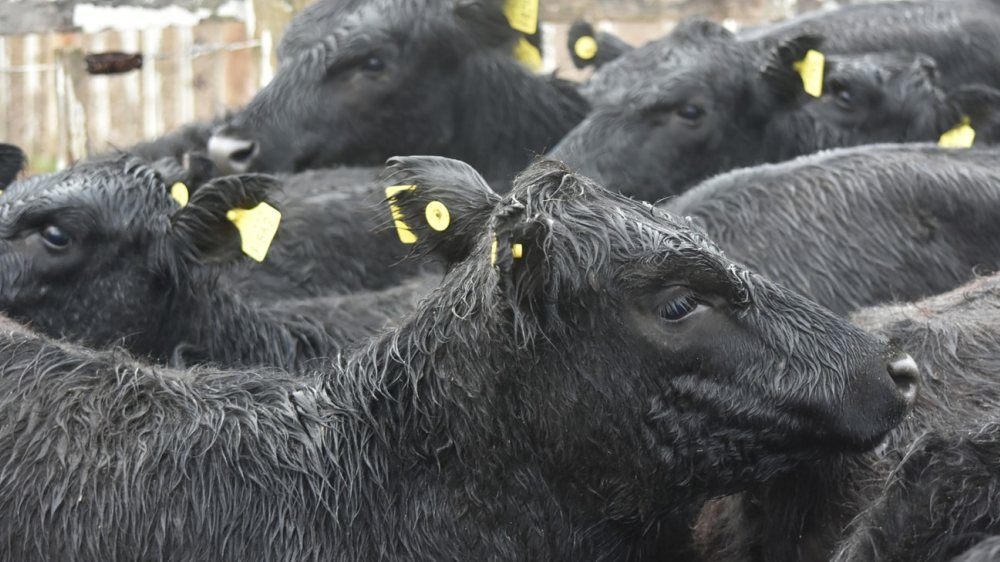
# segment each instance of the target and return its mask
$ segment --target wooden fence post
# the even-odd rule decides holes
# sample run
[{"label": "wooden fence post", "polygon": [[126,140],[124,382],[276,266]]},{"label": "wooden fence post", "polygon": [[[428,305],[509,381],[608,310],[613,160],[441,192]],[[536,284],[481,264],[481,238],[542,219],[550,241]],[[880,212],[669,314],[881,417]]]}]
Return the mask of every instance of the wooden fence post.
[{"label": "wooden fence post", "polygon": [[57,63],[56,74],[58,105],[59,141],[58,167],[62,168],[70,163],[84,158],[90,154],[90,147],[86,110],[88,98],[87,76],[82,48],[73,48],[59,51],[56,58]]}]

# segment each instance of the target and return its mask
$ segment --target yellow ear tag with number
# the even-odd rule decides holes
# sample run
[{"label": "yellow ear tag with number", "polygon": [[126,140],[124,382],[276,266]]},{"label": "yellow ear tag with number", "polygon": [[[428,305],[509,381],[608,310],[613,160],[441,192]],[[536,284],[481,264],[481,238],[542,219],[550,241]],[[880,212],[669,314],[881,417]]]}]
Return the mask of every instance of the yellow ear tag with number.
[{"label": "yellow ear tag with number", "polygon": [[242,252],[258,262],[262,262],[266,255],[280,224],[281,214],[278,210],[265,202],[262,202],[252,209],[233,209],[227,212],[227,217],[236,227],[240,231]]},{"label": "yellow ear tag with number", "polygon": [[442,232],[446,230],[450,224],[450,214],[446,206],[442,203],[438,201],[432,201],[425,207],[425,216],[428,224],[434,231]]},{"label": "yellow ear tag with number", "polygon": [[976,136],[976,132],[971,125],[971,119],[965,115],[959,125],[941,135],[939,139],[938,146],[945,148],[969,148],[973,146]]},{"label": "yellow ear tag with number", "polygon": [[516,30],[528,35],[532,35],[536,33],[538,26],[539,4],[539,0],[505,0],[503,11],[508,20],[511,27]]},{"label": "yellow ear tag with number", "polygon": [[412,244],[417,241],[417,237],[403,220],[404,216],[400,208],[395,202],[394,196],[402,191],[413,190],[417,189],[415,185],[397,185],[384,188],[388,200],[391,213],[398,236],[401,242],[405,244]]},{"label": "yellow ear tag with number", "polygon": [[598,44],[595,38],[589,35],[585,35],[578,38],[574,43],[574,52],[579,59],[586,60],[592,60],[596,55],[598,51]]},{"label": "yellow ear tag with number", "polygon": [[189,191],[186,185],[181,182],[176,182],[171,186],[170,195],[182,207],[186,206],[189,200]]},{"label": "yellow ear tag with number", "polygon": [[533,71],[537,71],[542,68],[543,62],[541,55],[538,49],[523,37],[520,37],[518,41],[515,45],[513,51],[514,58]]},{"label": "yellow ear tag with number", "polygon": [[810,95],[814,97],[818,97],[822,96],[825,64],[825,56],[817,50],[809,49],[802,60],[797,62],[793,63],[794,70],[799,73],[802,79],[804,90]]}]

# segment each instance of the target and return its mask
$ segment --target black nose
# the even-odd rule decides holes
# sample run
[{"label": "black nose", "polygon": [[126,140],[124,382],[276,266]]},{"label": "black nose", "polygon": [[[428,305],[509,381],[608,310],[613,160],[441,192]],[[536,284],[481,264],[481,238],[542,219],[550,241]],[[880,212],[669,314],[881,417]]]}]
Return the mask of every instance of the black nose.
[{"label": "black nose", "polygon": [[257,143],[238,134],[227,127],[224,127],[214,133],[208,142],[208,151],[211,159],[217,168],[224,173],[241,173],[249,171],[252,164],[259,151],[259,147]]},{"label": "black nose", "polygon": [[890,361],[887,367],[888,373],[908,404],[912,404],[916,397],[919,378],[919,370],[917,365],[913,358],[907,354],[903,354]]}]

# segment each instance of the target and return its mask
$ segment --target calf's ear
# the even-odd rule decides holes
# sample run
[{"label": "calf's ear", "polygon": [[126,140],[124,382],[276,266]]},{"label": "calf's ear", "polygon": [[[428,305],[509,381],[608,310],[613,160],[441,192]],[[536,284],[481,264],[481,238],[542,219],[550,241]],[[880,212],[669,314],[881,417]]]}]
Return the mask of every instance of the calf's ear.
[{"label": "calf's ear", "polygon": [[245,254],[259,261],[263,260],[280,223],[280,214],[267,200],[269,194],[280,188],[281,183],[278,179],[265,175],[251,174],[236,176],[228,176],[211,181],[194,191],[185,205],[175,212],[171,219],[172,234],[185,258],[198,263],[222,262],[234,260]]},{"label": "calf's ear", "polygon": [[579,69],[590,67],[599,68],[612,61],[634,48],[623,40],[611,34],[604,32],[596,32],[589,22],[582,20],[576,20],[569,29],[567,43],[574,66]]},{"label": "calf's ear", "polygon": [[23,151],[18,147],[12,144],[0,143],[0,190],[4,189],[11,184],[26,165],[26,157]]},{"label": "calf's ear", "polygon": [[977,145],[992,144],[1000,142],[1000,91],[990,87],[978,84],[961,86],[949,92],[949,98],[968,120],[968,124],[976,132],[973,142]]},{"label": "calf's ear", "polygon": [[822,42],[822,37],[815,35],[802,35],[781,42],[768,52],[761,68],[761,77],[772,96],[780,103],[793,103],[808,94],[818,98],[821,93],[825,69],[825,61],[818,49]]},{"label": "calf's ear", "polygon": [[466,163],[448,158],[432,156],[409,156],[390,158],[381,180],[386,192],[387,219],[391,220],[402,244],[412,244],[415,252],[424,255],[435,255],[451,265],[467,258],[485,230],[490,216],[500,199],[478,172]]}]

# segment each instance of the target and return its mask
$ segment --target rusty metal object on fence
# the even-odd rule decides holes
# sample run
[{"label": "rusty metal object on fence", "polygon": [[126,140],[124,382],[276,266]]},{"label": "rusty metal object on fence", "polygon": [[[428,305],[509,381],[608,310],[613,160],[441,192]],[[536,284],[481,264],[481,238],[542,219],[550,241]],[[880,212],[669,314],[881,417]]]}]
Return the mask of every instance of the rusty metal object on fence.
[{"label": "rusty metal object on fence", "polygon": [[120,52],[108,52],[104,53],[92,53],[85,56],[86,69],[89,74],[119,74],[142,68],[143,62],[143,58],[142,54],[132,54]]}]

